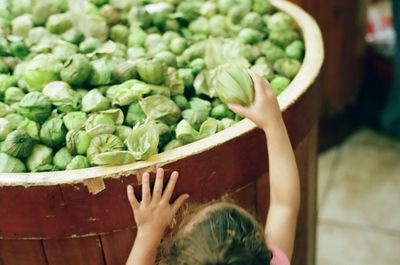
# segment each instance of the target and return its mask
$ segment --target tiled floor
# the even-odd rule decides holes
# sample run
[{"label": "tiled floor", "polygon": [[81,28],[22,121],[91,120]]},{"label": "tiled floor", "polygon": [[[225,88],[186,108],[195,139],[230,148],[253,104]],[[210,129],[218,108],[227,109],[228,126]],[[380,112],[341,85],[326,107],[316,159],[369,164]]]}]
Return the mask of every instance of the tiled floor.
[{"label": "tiled floor", "polygon": [[319,158],[318,213],[317,265],[389,265],[400,264],[400,140],[396,140],[385,137],[369,129],[362,129],[356,132],[343,143],[328,150],[321,154]]}]

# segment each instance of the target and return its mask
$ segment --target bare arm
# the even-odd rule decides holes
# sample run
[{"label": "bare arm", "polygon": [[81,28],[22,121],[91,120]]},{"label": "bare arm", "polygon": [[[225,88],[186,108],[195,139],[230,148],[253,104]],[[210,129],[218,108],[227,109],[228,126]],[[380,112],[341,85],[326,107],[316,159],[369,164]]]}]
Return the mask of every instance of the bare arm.
[{"label": "bare arm", "polygon": [[163,193],[163,183],[164,173],[163,169],[159,168],[156,175],[156,179],[152,196],[150,191],[149,174],[145,173],[142,178],[142,201],[138,202],[131,186],[127,187],[128,198],[133,211],[137,228],[137,235],[132,249],[128,259],[126,265],[154,265],[158,248],[166,228],[170,223],[178,210],[189,197],[187,194],[179,196],[173,204],[169,204],[178,178],[178,172],[173,172],[167,185]]},{"label": "bare arm", "polygon": [[267,140],[269,163],[270,191],[270,202],[268,215],[265,230],[267,242],[276,246],[283,250],[290,260],[291,259],[293,251],[298,212],[300,205],[300,187],[298,171],[294,154],[282,117],[277,100],[271,88],[267,82],[257,75],[250,71],[253,80],[255,89],[255,99],[252,105],[248,107],[236,106],[238,105],[230,106],[233,111],[250,119],[259,127],[264,130]]}]

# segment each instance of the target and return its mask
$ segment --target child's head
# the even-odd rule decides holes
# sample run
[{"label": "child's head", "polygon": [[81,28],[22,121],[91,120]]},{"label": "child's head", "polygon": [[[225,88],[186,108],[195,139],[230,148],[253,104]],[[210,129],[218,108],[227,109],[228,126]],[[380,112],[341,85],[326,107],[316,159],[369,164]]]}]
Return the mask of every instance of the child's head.
[{"label": "child's head", "polygon": [[271,257],[271,254],[267,248],[263,231],[261,227],[251,215],[241,208],[229,203],[216,203],[202,209],[187,220],[176,236],[169,251],[168,255],[162,264],[175,265],[223,265],[268,265]]}]

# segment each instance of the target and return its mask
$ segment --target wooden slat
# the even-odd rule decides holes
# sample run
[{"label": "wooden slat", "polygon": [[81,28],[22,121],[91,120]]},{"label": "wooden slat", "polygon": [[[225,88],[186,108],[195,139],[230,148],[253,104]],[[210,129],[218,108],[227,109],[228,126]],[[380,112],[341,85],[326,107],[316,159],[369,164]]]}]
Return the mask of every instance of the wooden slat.
[{"label": "wooden slat", "polygon": [[366,20],[366,6],[368,1],[362,0],[355,0],[351,1],[345,0],[326,1],[318,0],[290,0],[303,8],[308,12],[316,19],[321,29],[323,35],[325,48],[326,58],[323,69],[321,72],[322,79],[321,88],[324,92],[323,105],[323,116],[334,115],[342,111],[357,95],[362,76],[365,51],[366,44],[364,39]]},{"label": "wooden slat", "polygon": [[103,248],[104,255],[107,265],[125,265],[126,262],[134,242],[136,231],[135,229],[127,229],[125,230],[104,235],[101,236]]},{"label": "wooden slat", "polygon": [[43,240],[43,244],[48,263],[48,265],[105,265],[100,238],[97,236],[92,237],[69,239],[59,239]]},{"label": "wooden slat", "polygon": [[316,194],[317,180],[316,176],[317,156],[317,124],[310,133],[296,149],[295,152],[300,177],[301,193],[301,202],[298,220],[298,224],[295,243],[295,251],[293,256],[292,265],[301,265],[306,264],[311,265],[315,264],[315,259],[316,211]]},{"label": "wooden slat", "polygon": [[0,265],[47,265],[46,259],[43,250],[42,244],[40,240],[0,240]]}]

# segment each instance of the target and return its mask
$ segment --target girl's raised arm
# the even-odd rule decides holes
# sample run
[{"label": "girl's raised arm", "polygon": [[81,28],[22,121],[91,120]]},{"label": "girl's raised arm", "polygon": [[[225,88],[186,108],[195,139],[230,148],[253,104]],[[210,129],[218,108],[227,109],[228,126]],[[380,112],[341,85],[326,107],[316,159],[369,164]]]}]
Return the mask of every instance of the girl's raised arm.
[{"label": "girl's raised arm", "polygon": [[277,100],[269,84],[255,73],[250,72],[254,83],[255,91],[255,98],[253,104],[248,107],[244,107],[235,105],[229,107],[235,112],[253,121],[259,127],[264,130],[267,140],[269,163],[270,191],[270,202],[265,231],[267,242],[283,250],[290,260],[293,252],[293,251],[298,212],[300,205],[300,187],[298,171],[294,154],[280,110]]}]

